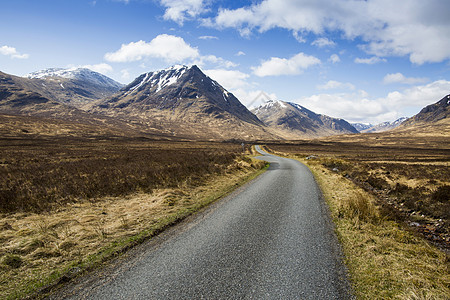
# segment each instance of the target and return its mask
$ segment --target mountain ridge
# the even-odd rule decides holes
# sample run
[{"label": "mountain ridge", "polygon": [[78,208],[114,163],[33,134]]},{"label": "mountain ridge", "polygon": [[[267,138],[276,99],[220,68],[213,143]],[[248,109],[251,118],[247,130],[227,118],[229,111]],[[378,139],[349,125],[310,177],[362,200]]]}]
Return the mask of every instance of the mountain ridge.
[{"label": "mountain ridge", "polygon": [[359,133],[356,129],[346,121],[342,119],[334,118],[325,115],[317,114],[298,104],[279,100],[270,100],[251,111],[268,126],[272,128],[286,132],[297,137],[318,137],[340,134]]},{"label": "mountain ridge", "polygon": [[208,139],[212,138],[227,139],[235,138],[248,139],[269,138],[273,137],[273,133],[268,132],[263,123],[252,113],[230,92],[223,88],[220,84],[203,73],[196,65],[190,66],[177,65],[166,69],[154,71],[142,74],[114,95],[97,103],[90,108],[90,112],[148,123],[151,127],[155,123],[164,124],[176,134],[187,135]]}]

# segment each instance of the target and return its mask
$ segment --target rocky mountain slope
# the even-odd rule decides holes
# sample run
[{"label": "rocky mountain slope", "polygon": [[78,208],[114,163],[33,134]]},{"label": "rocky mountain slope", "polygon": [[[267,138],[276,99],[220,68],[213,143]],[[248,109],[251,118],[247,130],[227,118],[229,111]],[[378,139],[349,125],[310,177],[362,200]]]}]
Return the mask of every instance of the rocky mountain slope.
[{"label": "rocky mountain slope", "polygon": [[252,110],[253,113],[269,127],[284,133],[292,137],[314,137],[327,136],[341,134],[358,133],[358,131],[351,125],[343,119],[338,119],[323,115],[317,114],[297,104],[278,100],[276,101],[272,100]]},{"label": "rocky mountain slope", "polygon": [[403,122],[402,127],[406,127],[415,125],[419,124],[434,123],[448,118],[450,114],[450,94],[444,97],[436,103],[429,105],[423,108],[419,113],[414,116]]},{"label": "rocky mountain slope", "polygon": [[248,139],[270,138],[274,136],[266,129],[261,121],[253,114],[231,93],[224,89],[221,85],[204,74],[198,67],[194,66],[175,66],[162,70],[143,74],[113,96],[92,106],[91,112],[98,113],[112,117],[143,122],[150,126],[163,126],[175,135],[209,139],[229,139],[233,138]]},{"label": "rocky mountain slope", "polygon": [[447,140],[450,136],[450,94],[443,97],[442,99],[435,103],[424,107],[419,113],[403,122],[401,125],[394,130],[396,133],[405,135],[428,136],[444,136]]},{"label": "rocky mountain slope", "polygon": [[23,78],[0,72],[0,113],[16,115],[28,115],[48,117],[64,117],[77,115],[82,113],[79,109],[69,106],[60,103],[44,96],[39,93],[27,88],[27,84],[24,84]]},{"label": "rocky mountain slope", "polygon": [[27,84],[24,84],[28,79],[7,74],[0,71],[0,135],[4,137],[6,136],[29,135],[40,135],[55,136],[59,135],[70,136],[96,136],[100,135],[117,136],[145,136],[153,138],[166,138],[169,134],[162,129],[148,128],[141,124],[133,123],[128,123],[104,116],[92,114],[72,106],[64,104],[48,98],[35,91],[29,90]]},{"label": "rocky mountain slope", "polygon": [[100,99],[108,97],[117,92],[123,85],[104,75],[85,68],[75,68],[69,69],[52,68],[35,72],[29,74],[22,80],[22,84],[28,89],[37,92],[46,97],[55,101],[75,107],[83,109],[94,101]]}]

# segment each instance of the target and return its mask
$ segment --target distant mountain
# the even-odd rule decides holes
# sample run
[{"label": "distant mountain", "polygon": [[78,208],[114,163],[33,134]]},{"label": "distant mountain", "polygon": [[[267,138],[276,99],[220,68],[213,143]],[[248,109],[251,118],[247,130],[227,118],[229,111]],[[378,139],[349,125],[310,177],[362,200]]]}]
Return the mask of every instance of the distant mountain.
[{"label": "distant mountain", "polygon": [[64,104],[48,98],[35,91],[29,90],[27,82],[31,79],[10,75],[0,71],[0,135],[3,137],[8,136],[27,135],[31,134],[35,135],[90,136],[98,136],[102,135],[113,136],[143,136],[160,139],[167,139],[169,135],[163,129],[153,128],[149,128],[140,124],[132,123],[128,123],[104,116],[95,115],[69,105]]},{"label": "distant mountain", "polygon": [[360,132],[364,132],[362,131],[367,130],[373,127],[374,126],[373,124],[357,123],[350,123],[352,126]]},{"label": "distant mountain", "polygon": [[65,105],[44,96],[39,93],[29,89],[23,78],[0,72],[0,113],[16,115],[41,116],[47,117],[64,116],[71,116],[83,113],[78,109]]},{"label": "distant mountain", "polygon": [[142,122],[147,122],[149,126],[164,126],[174,134],[202,138],[226,139],[235,138],[268,138],[272,136],[264,127],[262,122],[253,114],[231,93],[226,90],[218,83],[207,76],[196,66],[182,66],[178,65],[167,69],[146,73],[141,75],[113,96],[98,103],[92,107],[90,111],[127,120],[138,120]]},{"label": "distant mountain", "polygon": [[371,124],[357,123],[351,123],[351,125],[355,127],[359,132],[364,133],[369,133],[382,132],[386,131],[391,130],[399,126],[407,119],[406,117],[402,117],[392,122],[386,121],[388,122],[383,122],[375,125]]},{"label": "distant mountain", "polygon": [[54,100],[61,103],[83,109],[89,104],[96,100],[108,97],[117,92],[123,85],[104,75],[90,70],[86,68],[73,68],[69,69],[51,68],[28,74],[23,82],[29,90],[35,91],[50,99]]},{"label": "distant mountain", "polygon": [[317,114],[297,104],[278,100],[276,101],[271,100],[251,111],[269,127],[289,133],[298,137],[314,137],[327,136],[340,134],[359,133],[356,129],[345,120],[334,118],[324,115]]}]

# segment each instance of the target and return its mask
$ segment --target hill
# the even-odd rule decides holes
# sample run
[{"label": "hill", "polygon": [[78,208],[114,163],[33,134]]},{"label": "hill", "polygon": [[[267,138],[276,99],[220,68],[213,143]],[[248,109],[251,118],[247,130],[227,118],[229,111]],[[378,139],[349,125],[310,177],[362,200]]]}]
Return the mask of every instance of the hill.
[{"label": "hill", "polygon": [[253,113],[269,127],[292,138],[319,137],[342,134],[357,133],[359,132],[345,120],[334,118],[324,115],[317,114],[297,104],[278,100],[276,101],[272,100],[252,110]]}]

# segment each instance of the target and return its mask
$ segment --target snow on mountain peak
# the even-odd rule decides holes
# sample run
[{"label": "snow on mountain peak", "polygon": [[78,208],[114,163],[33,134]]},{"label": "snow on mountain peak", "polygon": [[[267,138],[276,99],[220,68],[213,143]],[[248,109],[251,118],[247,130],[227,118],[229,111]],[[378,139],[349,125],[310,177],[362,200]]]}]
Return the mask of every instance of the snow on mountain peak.
[{"label": "snow on mountain peak", "polygon": [[134,82],[134,85],[130,87],[126,94],[129,94],[138,89],[145,84],[150,83],[151,87],[157,86],[156,93],[160,91],[160,90],[177,82],[178,80],[190,67],[182,65],[174,65],[174,66],[162,70],[145,73],[145,74],[140,81]]},{"label": "snow on mountain peak", "polygon": [[57,77],[69,79],[82,80],[90,82],[94,84],[105,86],[109,86],[117,88],[123,87],[121,84],[106,76],[99,73],[86,68],[70,68],[66,69],[60,68],[49,68],[43,70],[30,73],[26,75],[27,78],[32,79],[45,79],[53,77]]}]

